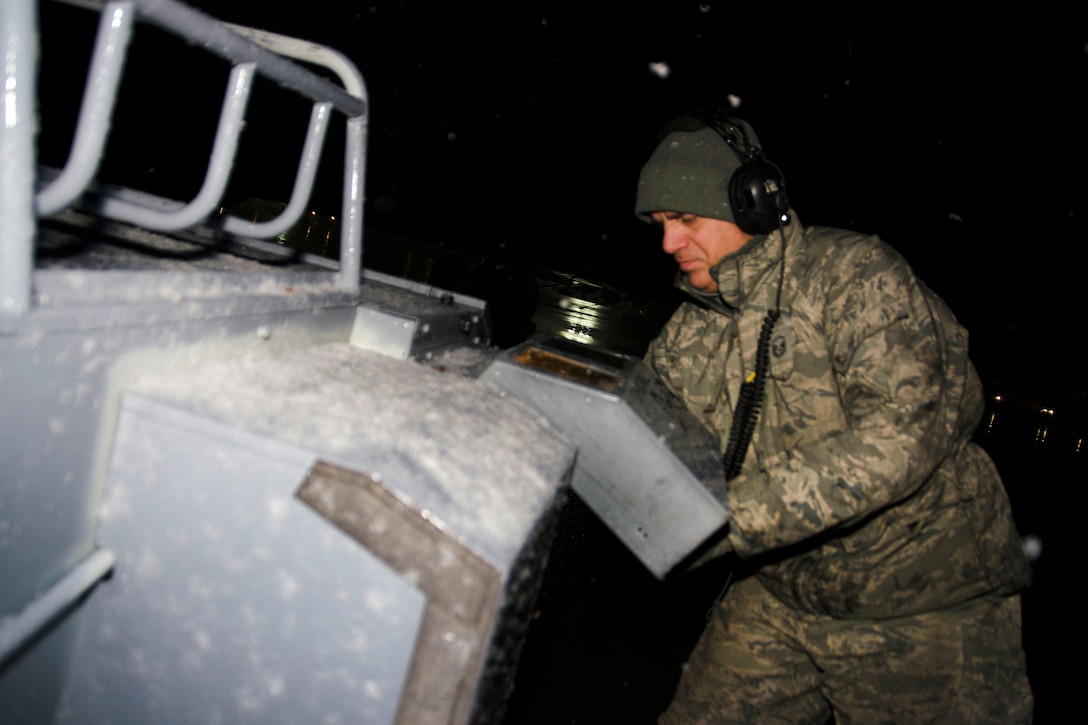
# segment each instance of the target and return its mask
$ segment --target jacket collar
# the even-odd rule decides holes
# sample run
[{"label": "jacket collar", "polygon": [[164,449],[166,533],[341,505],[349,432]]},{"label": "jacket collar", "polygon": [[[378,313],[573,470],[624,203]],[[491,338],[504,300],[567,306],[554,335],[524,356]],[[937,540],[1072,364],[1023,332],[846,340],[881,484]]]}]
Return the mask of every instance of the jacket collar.
[{"label": "jacket collar", "polygon": [[[777,279],[783,250],[782,230],[776,230],[768,234],[755,236],[738,251],[725,257],[710,270],[718,285],[718,291],[714,293],[702,292],[692,287],[684,274],[678,275],[677,286],[703,305],[721,311],[732,311],[743,307],[768,278]],[[803,229],[795,213],[790,209],[791,223],[785,229],[789,258],[796,251],[803,238]],[[774,303],[772,299],[767,307]]]}]

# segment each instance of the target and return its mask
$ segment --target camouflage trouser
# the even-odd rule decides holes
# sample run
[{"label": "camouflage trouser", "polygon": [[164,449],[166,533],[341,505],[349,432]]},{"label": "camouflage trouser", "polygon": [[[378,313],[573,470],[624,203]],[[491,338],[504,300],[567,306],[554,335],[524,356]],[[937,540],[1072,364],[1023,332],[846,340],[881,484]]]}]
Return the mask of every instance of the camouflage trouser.
[{"label": "camouflage trouser", "polygon": [[674,700],[659,722],[665,725],[696,723],[826,723],[834,716],[836,723],[1030,723],[1033,701],[1027,678],[1021,638],[1020,597],[979,599],[945,610],[886,620],[844,620],[798,613],[768,594],[753,576],[734,585],[714,612],[684,671]]}]

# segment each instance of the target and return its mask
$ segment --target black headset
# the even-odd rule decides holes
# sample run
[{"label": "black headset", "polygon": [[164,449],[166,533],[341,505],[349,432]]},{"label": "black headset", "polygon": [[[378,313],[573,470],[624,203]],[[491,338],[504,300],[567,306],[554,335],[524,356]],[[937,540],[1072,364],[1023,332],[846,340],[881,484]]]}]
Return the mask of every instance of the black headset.
[{"label": "black headset", "polygon": [[788,200],[784,178],[778,167],[764,157],[761,147],[751,144],[743,123],[720,111],[695,111],[689,115],[718,133],[737,155],[742,165],[731,177],[729,188],[730,201],[738,228],[749,234],[765,234],[789,223]]}]

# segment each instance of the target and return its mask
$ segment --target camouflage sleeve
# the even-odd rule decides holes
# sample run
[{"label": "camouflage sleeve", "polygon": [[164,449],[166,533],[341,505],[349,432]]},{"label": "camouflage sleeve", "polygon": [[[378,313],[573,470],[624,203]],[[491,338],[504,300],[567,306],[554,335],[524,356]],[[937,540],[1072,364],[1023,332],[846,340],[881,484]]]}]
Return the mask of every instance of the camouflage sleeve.
[{"label": "camouflage sleeve", "polygon": [[957,409],[964,382],[948,378],[940,316],[904,261],[895,254],[880,254],[878,250],[853,263],[847,283],[829,285],[823,324],[848,426],[811,444],[774,454],[757,465],[751,464],[730,484],[731,542],[742,557],[795,544],[836,527],[848,527],[912,495],[940,463],[957,432],[942,417]]}]

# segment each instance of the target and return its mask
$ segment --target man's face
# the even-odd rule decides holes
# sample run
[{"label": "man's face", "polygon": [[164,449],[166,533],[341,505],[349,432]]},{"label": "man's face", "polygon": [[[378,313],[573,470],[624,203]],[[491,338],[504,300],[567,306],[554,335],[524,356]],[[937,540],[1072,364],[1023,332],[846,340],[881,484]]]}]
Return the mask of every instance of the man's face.
[{"label": "man's face", "polygon": [[662,249],[673,257],[694,288],[704,292],[716,292],[718,287],[710,272],[711,267],[717,265],[724,257],[741,249],[753,236],[741,231],[736,224],[718,219],[682,213],[664,211],[651,214],[654,222],[663,229]]}]

